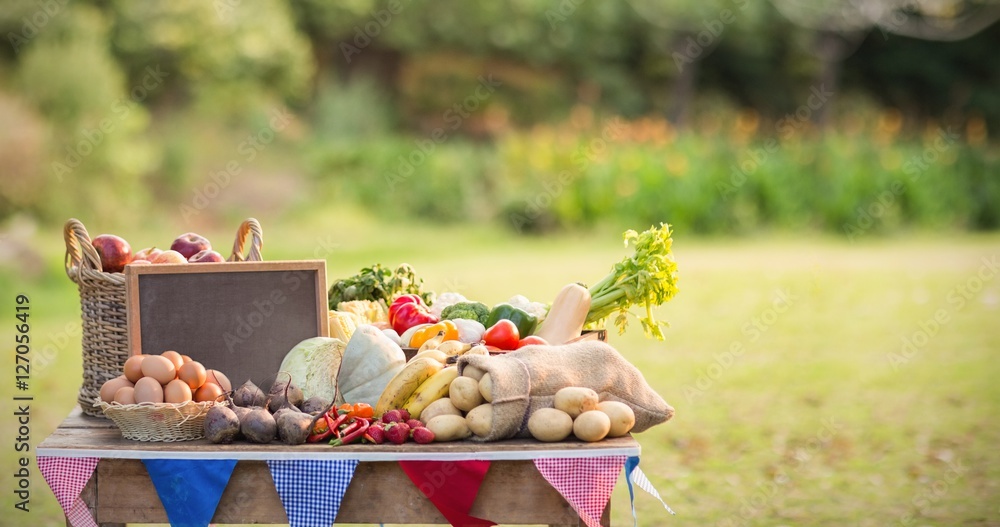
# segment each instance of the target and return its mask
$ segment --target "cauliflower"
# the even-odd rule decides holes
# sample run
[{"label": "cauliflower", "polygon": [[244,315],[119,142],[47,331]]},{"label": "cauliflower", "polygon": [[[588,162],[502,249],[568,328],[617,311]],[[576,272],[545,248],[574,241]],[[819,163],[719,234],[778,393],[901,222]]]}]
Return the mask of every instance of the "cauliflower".
[{"label": "cauliflower", "polygon": [[515,295],[508,300],[507,303],[522,310],[536,317],[539,324],[543,321],[548,313],[549,307],[548,305],[540,302],[533,302],[523,295]]},{"label": "cauliflower", "polygon": [[467,301],[454,304],[444,309],[440,318],[447,320],[454,319],[463,319],[476,320],[481,324],[485,324],[489,316],[490,310],[484,303]]},{"label": "cauliflower", "polygon": [[438,296],[430,307],[430,311],[437,317],[442,318],[442,313],[444,309],[452,305],[462,302],[466,302],[468,299],[459,293],[453,292],[445,292]]}]

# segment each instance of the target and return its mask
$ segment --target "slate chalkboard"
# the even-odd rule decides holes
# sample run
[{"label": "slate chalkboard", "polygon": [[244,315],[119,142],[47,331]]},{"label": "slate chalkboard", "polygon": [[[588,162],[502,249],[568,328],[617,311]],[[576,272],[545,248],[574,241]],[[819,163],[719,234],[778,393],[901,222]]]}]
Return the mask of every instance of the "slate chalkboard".
[{"label": "slate chalkboard", "polygon": [[325,260],[238,262],[192,264],[132,265],[126,267],[127,324],[131,354],[157,354],[170,349],[188,355],[210,369],[219,370],[229,377],[235,387],[250,378],[266,392],[284,356],[294,345],[307,338],[328,335]]}]

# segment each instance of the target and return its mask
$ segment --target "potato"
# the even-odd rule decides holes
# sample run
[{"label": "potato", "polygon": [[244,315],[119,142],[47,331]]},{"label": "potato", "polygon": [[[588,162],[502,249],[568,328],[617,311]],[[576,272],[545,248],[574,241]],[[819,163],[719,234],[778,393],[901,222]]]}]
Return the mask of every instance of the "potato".
[{"label": "potato", "polygon": [[573,419],[566,413],[560,410],[553,408],[541,408],[532,413],[528,421],[528,428],[531,435],[537,440],[547,442],[556,442],[561,441],[568,437],[573,430]]},{"label": "potato", "polygon": [[611,426],[611,421],[606,413],[596,410],[590,410],[582,413],[573,421],[573,432],[576,437],[584,441],[592,442],[599,441],[605,438],[610,430]]},{"label": "potato", "polygon": [[479,381],[479,389],[480,393],[485,401],[492,403],[493,401],[493,384],[491,375],[487,372],[483,376]]},{"label": "potato", "polygon": [[482,379],[486,372],[479,368],[468,363],[464,368],[462,374],[463,376],[472,378],[478,381]]},{"label": "potato", "polygon": [[598,409],[608,415],[611,422],[611,427],[607,437],[620,437],[626,435],[632,428],[635,424],[635,415],[633,410],[627,404],[617,401],[603,401],[598,404]]},{"label": "potato", "polygon": [[492,404],[483,404],[468,412],[465,418],[468,426],[474,435],[481,437],[487,437],[492,427]]},{"label": "potato", "polygon": [[434,434],[436,442],[445,442],[469,438],[472,433],[464,417],[453,415],[439,415],[426,422],[425,427],[431,430]]},{"label": "potato", "polygon": [[484,402],[480,389],[479,383],[473,379],[468,377],[461,376],[454,379],[449,387],[449,397],[453,405],[460,410],[465,411],[470,411]]},{"label": "potato", "polygon": [[554,398],[554,407],[569,414],[571,418],[575,419],[584,412],[589,411],[596,410],[599,400],[598,394],[593,389],[578,387],[566,387],[557,391]]},{"label": "potato", "polygon": [[454,415],[461,416],[461,411],[457,408],[454,405],[449,397],[445,397],[435,401],[430,404],[420,413],[420,417],[425,423],[431,419],[439,415]]}]

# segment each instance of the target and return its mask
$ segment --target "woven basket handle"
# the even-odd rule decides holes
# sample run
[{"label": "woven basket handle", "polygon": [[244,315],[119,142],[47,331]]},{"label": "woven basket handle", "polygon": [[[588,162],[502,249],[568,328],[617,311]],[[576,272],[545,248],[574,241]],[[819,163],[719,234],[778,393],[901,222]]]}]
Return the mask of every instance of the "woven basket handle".
[{"label": "woven basket handle", "polygon": [[[239,227],[235,240],[231,256],[227,260],[231,262],[254,261],[258,262],[263,260],[261,252],[263,241],[262,229],[258,221],[254,218],[248,218]],[[245,251],[248,238],[250,239],[249,251]]]},{"label": "woven basket handle", "polygon": [[70,218],[64,226],[64,235],[66,246],[65,266],[67,274],[72,280],[74,277],[73,268],[80,270],[87,269],[102,272],[100,257],[92,244],[89,234],[83,224],[75,218]]}]

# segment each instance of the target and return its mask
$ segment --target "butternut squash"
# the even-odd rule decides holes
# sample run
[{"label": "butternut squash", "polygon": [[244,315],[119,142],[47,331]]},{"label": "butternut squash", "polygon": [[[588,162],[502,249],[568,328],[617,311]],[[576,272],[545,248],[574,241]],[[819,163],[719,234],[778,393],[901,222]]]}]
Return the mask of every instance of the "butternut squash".
[{"label": "butternut squash", "polygon": [[536,332],[536,334],[552,345],[558,345],[580,336],[590,307],[591,297],[588,289],[576,283],[572,283],[565,286],[558,294],[553,302],[548,314]]}]

